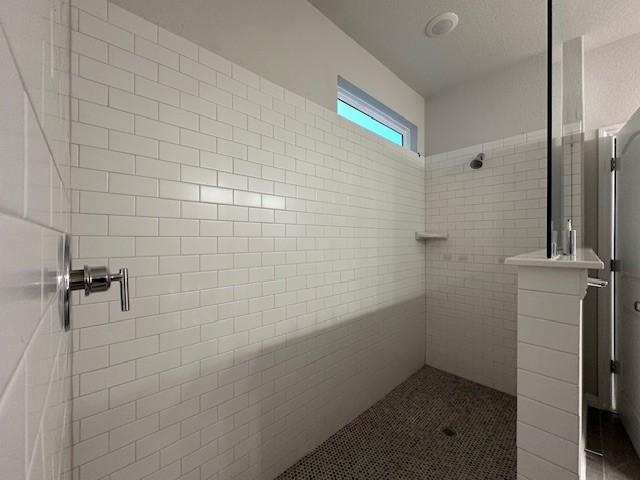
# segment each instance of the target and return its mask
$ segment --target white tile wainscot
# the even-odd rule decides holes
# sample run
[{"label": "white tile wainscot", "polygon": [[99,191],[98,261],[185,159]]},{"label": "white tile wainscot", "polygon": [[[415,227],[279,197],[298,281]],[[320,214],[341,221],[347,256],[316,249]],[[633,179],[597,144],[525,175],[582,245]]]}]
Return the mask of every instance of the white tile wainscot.
[{"label": "white tile wainscot", "polygon": [[508,258],[504,264],[518,267],[517,395],[517,438],[518,458],[517,471],[519,480],[564,480],[585,478],[584,429],[582,374],[582,302],[587,290],[589,269],[603,269],[603,264],[591,250],[583,250],[573,259],[566,257],[547,259],[544,250]]}]

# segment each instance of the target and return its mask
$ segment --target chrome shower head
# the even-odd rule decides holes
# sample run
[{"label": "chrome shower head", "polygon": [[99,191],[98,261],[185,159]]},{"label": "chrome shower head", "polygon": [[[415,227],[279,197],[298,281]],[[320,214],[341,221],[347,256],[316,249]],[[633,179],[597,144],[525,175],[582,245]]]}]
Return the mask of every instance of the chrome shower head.
[{"label": "chrome shower head", "polygon": [[485,158],[485,154],[483,153],[479,153],[470,163],[470,167],[473,169],[478,169],[482,167],[483,166],[483,162]]}]

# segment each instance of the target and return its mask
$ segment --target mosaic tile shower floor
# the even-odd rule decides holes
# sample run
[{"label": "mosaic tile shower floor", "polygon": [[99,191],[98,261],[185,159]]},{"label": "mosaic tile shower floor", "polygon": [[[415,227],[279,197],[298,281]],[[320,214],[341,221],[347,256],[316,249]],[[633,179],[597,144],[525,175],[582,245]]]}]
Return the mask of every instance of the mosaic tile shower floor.
[{"label": "mosaic tile shower floor", "polygon": [[385,397],[279,476],[279,480],[327,479],[378,480],[382,479],[415,480],[516,480],[516,401],[514,397],[463,379],[430,367],[425,366],[397,387]]}]

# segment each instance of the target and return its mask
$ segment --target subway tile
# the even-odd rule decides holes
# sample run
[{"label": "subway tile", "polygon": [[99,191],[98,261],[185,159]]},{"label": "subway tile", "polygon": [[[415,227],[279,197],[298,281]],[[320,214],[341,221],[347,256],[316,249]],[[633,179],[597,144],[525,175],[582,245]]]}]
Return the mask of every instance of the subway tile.
[{"label": "subway tile", "polygon": [[133,51],[133,34],[122,29],[114,25],[97,18],[84,12],[80,12],[79,17],[79,32],[95,37],[108,43],[129,51]]},{"label": "subway tile", "polygon": [[171,143],[179,143],[179,131],[178,127],[143,117],[137,116],[135,119],[135,133],[140,136],[152,138]]},{"label": "subway tile", "polygon": [[182,255],[176,256],[164,256],[160,257],[160,273],[166,274],[171,273],[193,272],[198,271],[199,257],[195,255],[188,256]]},{"label": "subway tile", "polygon": [[79,58],[79,76],[92,81],[128,91],[133,92],[134,88],[134,74],[92,59],[81,55]]},{"label": "subway tile", "polygon": [[163,46],[191,59],[197,60],[198,56],[198,47],[191,42],[160,27],[159,30],[158,43]]},{"label": "subway tile", "polygon": [[175,89],[147,79],[143,77],[137,76],[135,79],[135,94],[160,102],[175,106],[179,106],[179,92]]},{"label": "subway tile", "polygon": [[160,142],[160,146],[159,159],[179,163],[193,165],[198,165],[199,161],[199,153],[197,149],[163,142]]},{"label": "subway tile", "polygon": [[194,236],[199,236],[199,225],[197,220],[187,219],[173,219],[161,218],[160,221],[159,236],[181,236],[183,237]]},{"label": "subway tile", "polygon": [[215,120],[205,117],[201,117],[200,120],[199,129],[202,133],[225,139],[231,140],[233,135],[233,128],[231,125]]},{"label": "subway tile", "polygon": [[99,214],[130,215],[134,215],[134,205],[135,201],[134,197],[123,195],[118,195],[109,193],[91,192],[83,192],[80,192],[80,213]]},{"label": "subway tile", "polygon": [[202,151],[200,154],[200,166],[207,168],[214,169],[220,171],[225,171],[229,172],[233,170],[233,160],[231,157],[209,152]]},{"label": "subway tile", "polygon": [[200,237],[186,237],[182,239],[181,252],[183,255],[200,254],[206,254],[217,253],[218,249],[218,243],[216,238]]},{"label": "subway tile", "polygon": [[[234,203],[235,205],[251,207],[261,207],[262,205],[261,195],[256,193],[240,191],[235,190],[234,193]],[[265,204],[265,207],[270,208],[276,208],[271,206]]]},{"label": "subway tile", "polygon": [[218,73],[217,78],[217,86],[223,90],[243,98],[247,98],[247,86],[244,84],[221,73]]},{"label": "subway tile", "polygon": [[146,337],[138,339],[112,344],[109,347],[109,356],[111,364],[115,364],[124,362],[151,355],[158,352],[158,341],[157,337]]},{"label": "subway tile", "polygon": [[180,238],[176,237],[137,237],[135,240],[136,255],[174,255],[180,253]]},{"label": "subway tile", "polygon": [[112,45],[109,45],[109,64],[134,74],[142,76],[154,81],[158,81],[158,65],[154,62]]},{"label": "subway tile", "polygon": [[216,78],[217,72],[203,64],[194,61],[189,58],[182,56],[180,59],[180,72],[201,81],[214,85],[216,84]]},{"label": "subway tile", "polygon": [[248,221],[248,208],[240,206],[235,206],[221,205],[218,207],[219,217],[220,220],[229,220],[241,222],[244,221]]},{"label": "subway tile", "polygon": [[199,200],[199,190],[197,185],[186,183],[164,180],[160,180],[160,196],[164,198],[168,198],[192,201],[196,201]]},{"label": "subway tile", "polygon": [[122,110],[128,112],[145,116],[151,118],[157,119],[159,115],[158,112],[158,103],[122,90],[111,88],[109,91],[109,106],[115,109]]},{"label": "subway tile", "polygon": [[[136,319],[136,334],[139,336],[143,336],[154,335],[159,333],[178,329],[180,326],[180,321],[179,314],[175,314],[167,314],[157,315]],[[141,363],[139,360],[138,365]]]},{"label": "subway tile", "polygon": [[110,397],[109,401],[111,406],[117,406],[125,404],[154,393],[158,392],[158,376],[156,375],[149,376],[124,383],[111,387],[109,393]]},{"label": "subway tile", "polygon": [[[111,480],[127,480],[133,478],[141,478],[156,471],[159,467],[159,453],[156,453],[127,466],[111,474]],[[137,439],[138,430],[135,436]]]},{"label": "subway tile", "polygon": [[180,180],[180,165],[171,162],[167,162],[150,158],[138,156],[135,160],[135,170],[137,175],[149,177],[161,178],[171,180]]},{"label": "subway tile", "polygon": [[72,137],[71,135],[72,142],[81,146],[87,146],[103,148],[108,148],[108,130],[98,127],[75,122],[72,122]]},{"label": "subway tile", "polygon": [[106,324],[109,320],[107,303],[97,303],[95,304],[74,305],[74,328],[79,328],[97,325]]},{"label": "subway tile", "polygon": [[159,67],[159,82],[172,87],[182,92],[186,92],[192,95],[197,95],[198,89],[198,81],[191,76],[178,72],[174,69],[165,67],[161,65]]},{"label": "subway tile", "polygon": [[143,38],[137,37],[135,40],[135,54],[147,58],[153,61],[171,68],[177,71],[179,63],[179,55],[176,53],[151,41],[149,41]]},{"label": "subway tile", "polygon": [[201,150],[212,152],[216,152],[216,138],[196,132],[184,129],[181,129],[180,134],[180,143],[181,145]]},{"label": "subway tile", "polygon": [[72,223],[72,233],[75,235],[107,235],[108,216],[102,215],[77,214],[72,214],[71,225]]},{"label": "subway tile", "polygon": [[184,165],[181,168],[181,181],[188,182],[198,184],[213,185],[217,185],[217,172],[213,170],[200,168]]},{"label": "subway tile", "polygon": [[109,134],[109,148],[113,151],[151,157],[158,157],[158,141],[153,139],[146,138],[133,135],[127,133],[111,131]]},{"label": "subway tile", "polygon": [[106,42],[77,31],[71,31],[72,41],[74,48],[74,52],[94,59],[106,63],[108,58],[108,45]]},{"label": "subway tile", "polygon": [[118,173],[109,173],[109,191],[112,193],[120,193],[124,194],[154,197],[158,195],[158,179],[129,175],[125,175]]},{"label": "subway tile", "polygon": [[247,146],[239,143],[230,141],[220,138],[218,141],[218,147],[217,152],[221,154],[241,159],[247,159]]},{"label": "subway tile", "polygon": [[79,163],[81,167],[123,173],[134,173],[134,169],[135,161],[132,155],[123,153],[110,151],[102,148],[94,148],[90,146],[80,146],[79,153]]},{"label": "subway tile", "polygon": [[[113,428],[129,423],[135,419],[135,404],[128,404],[122,406],[110,409],[83,419],[80,424],[80,434],[82,439],[87,439],[108,431]],[[95,398],[95,394],[86,398]],[[105,390],[104,395],[108,394]]]},{"label": "subway tile", "polygon": [[108,174],[105,172],[85,169],[73,168],[71,170],[71,188],[92,191],[99,191],[106,192],[108,189]]},{"label": "subway tile", "polygon": [[[180,424],[174,424],[159,430],[141,439],[136,442],[136,451],[140,458],[144,458],[155,452],[161,451],[165,447],[174,444],[180,440]],[[178,459],[177,463],[172,463],[167,467],[156,472],[158,474],[162,473],[169,476],[165,476],[156,477],[153,475],[146,478],[152,479],[157,478],[157,480],[176,480],[180,474],[180,463]]]},{"label": "subway tile", "polygon": [[199,96],[204,99],[214,103],[218,105],[230,108],[232,107],[232,94],[227,91],[221,89],[209,84],[201,82],[199,85]]},{"label": "subway tile", "polygon": [[135,333],[134,321],[126,321],[92,327],[87,327],[80,330],[80,349],[93,348],[127,340],[133,338]]},{"label": "subway tile", "polygon": [[233,202],[233,190],[226,189],[213,187],[200,186],[200,197],[201,201],[210,203],[214,203],[221,204],[219,203],[232,204]]},{"label": "subway tile", "polygon": [[[217,219],[217,207],[218,206],[204,203],[192,202],[181,202],[181,216],[184,218],[211,220]],[[204,201],[202,198],[202,191],[200,192],[201,200]]]},{"label": "subway tile", "polygon": [[161,103],[159,117],[160,121],[173,125],[197,131],[199,123],[199,117],[195,114],[182,109],[163,104]]},{"label": "subway tile", "polygon": [[180,311],[186,309],[198,307],[199,300],[197,295],[192,292],[188,292],[186,293],[182,293],[169,295],[165,295],[160,298],[160,309],[162,313]]},{"label": "subway tile", "polygon": [[133,124],[134,118],[131,114],[92,103],[80,101],[79,104],[79,118],[81,122],[105,128],[124,131],[133,133]]},{"label": "subway tile", "polygon": [[72,90],[76,98],[103,105],[108,104],[108,86],[100,84],[93,81],[82,78],[76,75],[72,75]]},{"label": "subway tile", "polygon": [[233,236],[233,222],[229,221],[200,221],[200,231],[202,236],[216,237]]},{"label": "subway tile", "polygon": [[135,199],[135,210],[137,216],[164,217],[180,217],[180,203],[178,200],[174,200],[155,198],[139,197]]},{"label": "subway tile", "polygon": [[135,453],[133,445],[129,445],[114,451],[108,454],[85,464],[80,467],[80,477],[89,480],[97,480],[120,469],[125,466],[134,461]]},{"label": "subway tile", "polygon": [[[136,361],[136,371],[139,377],[140,376],[150,375],[163,372],[179,366],[180,364],[180,353],[178,349],[168,351],[146,356],[141,358]],[[149,403],[153,402],[144,398],[137,401],[139,412],[142,404],[146,410],[152,409]],[[162,394],[162,392],[153,396],[151,397]]]},{"label": "subway tile", "polygon": [[91,393],[116,385],[125,383],[132,380],[135,374],[134,362],[130,362],[91,372],[88,372],[80,375],[80,394],[82,395]]}]

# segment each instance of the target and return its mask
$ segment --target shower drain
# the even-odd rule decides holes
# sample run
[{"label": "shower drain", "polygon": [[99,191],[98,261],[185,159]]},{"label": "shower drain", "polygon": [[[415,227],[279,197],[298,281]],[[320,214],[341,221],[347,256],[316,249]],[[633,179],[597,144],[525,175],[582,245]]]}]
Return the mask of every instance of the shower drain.
[{"label": "shower drain", "polygon": [[442,429],[442,433],[443,433],[447,436],[455,436],[456,434],[455,430],[449,427],[445,427]]}]

